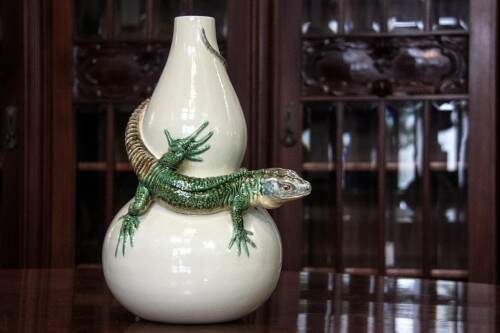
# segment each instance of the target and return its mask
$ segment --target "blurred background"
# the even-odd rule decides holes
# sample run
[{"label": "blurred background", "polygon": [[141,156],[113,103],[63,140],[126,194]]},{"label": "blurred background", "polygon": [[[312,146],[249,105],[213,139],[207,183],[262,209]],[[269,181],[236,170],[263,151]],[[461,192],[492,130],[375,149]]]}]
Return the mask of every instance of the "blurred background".
[{"label": "blurred background", "polygon": [[0,267],[67,267],[100,265],[101,244],[108,224],[120,207],[132,197],[138,182],[127,161],[123,143],[124,127],[136,104],[151,95],[167,58],[175,15],[215,16],[219,47],[228,61],[230,75],[245,113],[249,136],[245,167],[256,168],[279,166],[295,169],[313,184],[313,192],[307,199],[273,212],[284,240],[284,269],[454,279],[497,283],[498,275],[497,190],[497,16],[495,0],[141,0],[0,0]]}]

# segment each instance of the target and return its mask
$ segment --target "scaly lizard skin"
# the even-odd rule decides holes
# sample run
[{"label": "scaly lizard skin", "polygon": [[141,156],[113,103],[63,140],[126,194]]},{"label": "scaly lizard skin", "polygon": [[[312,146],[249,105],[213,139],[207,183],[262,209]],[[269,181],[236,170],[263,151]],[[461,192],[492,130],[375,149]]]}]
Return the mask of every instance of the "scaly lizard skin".
[{"label": "scaly lizard skin", "polygon": [[199,155],[211,148],[206,144],[213,134],[213,131],[198,139],[202,131],[208,126],[208,121],[201,125],[194,133],[183,139],[174,139],[167,130],[164,131],[170,148],[160,159],[156,159],[146,148],[141,138],[139,130],[144,112],[149,101],[145,101],[131,115],[126,131],[126,149],[131,164],[139,179],[139,184],[133,201],[128,208],[128,213],[121,217],[122,221],[119,238],[115,252],[115,257],[121,251],[124,256],[127,242],[133,247],[133,236],[140,223],[139,217],[147,211],[153,200],[162,200],[175,211],[190,214],[205,214],[229,209],[233,224],[233,235],[229,242],[230,249],[235,245],[240,256],[242,248],[249,257],[249,246],[257,247],[250,237],[252,233],[244,228],[243,213],[250,207],[277,208],[286,202],[300,198],[309,194],[311,190],[310,184],[301,178],[293,171],[285,169],[275,168],[250,171],[243,169],[231,174],[217,177],[197,178],[185,176],[176,171],[184,160],[201,162]]}]

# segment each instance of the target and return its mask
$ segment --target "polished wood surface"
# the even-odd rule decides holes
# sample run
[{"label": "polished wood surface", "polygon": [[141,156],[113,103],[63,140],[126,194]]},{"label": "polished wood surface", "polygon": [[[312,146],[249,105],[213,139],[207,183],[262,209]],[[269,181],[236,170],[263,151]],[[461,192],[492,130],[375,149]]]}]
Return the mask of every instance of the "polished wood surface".
[{"label": "polished wood surface", "polygon": [[270,300],[255,312],[236,322],[213,325],[166,325],[147,322],[137,319],[114,300],[106,286],[100,268],[82,268],[75,270],[0,270],[0,332],[146,332],[150,333],[167,332],[382,332],[496,332],[498,324],[497,303],[500,298],[499,287],[491,285],[450,281],[351,275],[329,273],[283,272],[277,288]]}]

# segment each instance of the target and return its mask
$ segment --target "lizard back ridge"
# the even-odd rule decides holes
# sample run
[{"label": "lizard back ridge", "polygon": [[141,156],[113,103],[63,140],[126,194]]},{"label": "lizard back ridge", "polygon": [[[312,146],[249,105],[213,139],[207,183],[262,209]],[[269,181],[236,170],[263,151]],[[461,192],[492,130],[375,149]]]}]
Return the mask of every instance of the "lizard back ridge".
[{"label": "lizard back ridge", "polygon": [[145,146],[141,138],[140,127],[145,111],[149,103],[149,99],[147,99],[136,108],[130,117],[125,132],[125,141],[126,151],[131,165],[134,171],[140,180],[144,179],[153,166],[158,161],[149,151]]}]

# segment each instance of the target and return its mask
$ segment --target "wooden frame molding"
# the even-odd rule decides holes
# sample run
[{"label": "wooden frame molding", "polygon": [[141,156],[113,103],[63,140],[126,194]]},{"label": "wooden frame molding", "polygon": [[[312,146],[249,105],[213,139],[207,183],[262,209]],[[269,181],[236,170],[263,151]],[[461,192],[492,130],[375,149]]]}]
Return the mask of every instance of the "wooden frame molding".
[{"label": "wooden frame molding", "polygon": [[[282,0],[276,0],[273,4],[274,24],[273,35],[275,36],[273,57],[274,81],[273,91],[274,95],[273,144],[274,153],[273,165],[288,168],[301,172],[302,168],[301,160],[296,157],[302,155],[302,146],[300,142],[302,127],[302,117],[298,117],[296,112],[301,106],[301,80],[299,67],[301,54],[300,31],[302,16],[302,7],[296,4],[292,5]],[[302,222],[303,210],[301,202],[296,201],[288,204],[286,208],[279,209],[276,214],[278,227],[283,237],[283,270],[300,270],[302,265]],[[294,134],[295,144],[290,147],[285,147],[282,142],[286,125]],[[289,31],[292,26],[297,31]]]},{"label": "wooden frame molding", "polygon": [[54,0],[24,0],[22,21],[23,31],[23,67],[22,72],[24,93],[22,104],[23,116],[20,120],[22,128],[23,164],[22,208],[19,229],[19,267],[74,267],[74,243],[73,239],[74,219],[74,161],[73,150],[67,150],[67,143],[73,141],[73,121],[71,113],[72,73],[71,69],[72,53],[71,43],[72,27],[72,1]]},{"label": "wooden frame molding", "polygon": [[[0,235],[0,267],[5,268],[19,267],[24,256],[23,238],[24,216],[22,216],[25,184],[24,179],[24,138],[21,134],[24,127],[24,87],[25,83],[24,74],[25,70],[24,53],[23,19],[24,15],[23,11],[24,5],[21,1],[2,1],[0,5],[0,23],[1,27],[0,44],[1,51],[0,64],[0,90],[1,126],[0,183],[0,227],[2,231]],[[6,149],[5,136],[7,129],[7,107],[12,109],[16,122],[15,127],[10,129],[16,136],[14,148]]]},{"label": "wooden frame molding", "polygon": [[228,27],[227,54],[229,74],[236,90],[246,118],[248,131],[248,141],[244,164],[247,168],[254,169],[268,167],[272,154],[272,147],[269,143],[269,139],[272,132],[272,116],[271,107],[272,95],[271,86],[272,82],[271,61],[272,51],[271,30],[271,23],[270,2],[265,0],[246,1],[228,1],[227,7]]},{"label": "wooden frame molding", "polygon": [[[475,106],[470,112],[469,160],[475,162],[470,164],[468,177],[469,191],[468,198],[469,220],[469,281],[488,283],[498,283],[497,238],[497,199],[496,195],[497,179],[497,109],[496,95],[497,91],[497,8],[497,2],[492,0],[474,0],[471,4],[470,70],[470,105]],[[482,201],[480,205],[476,204],[478,200]]]}]

